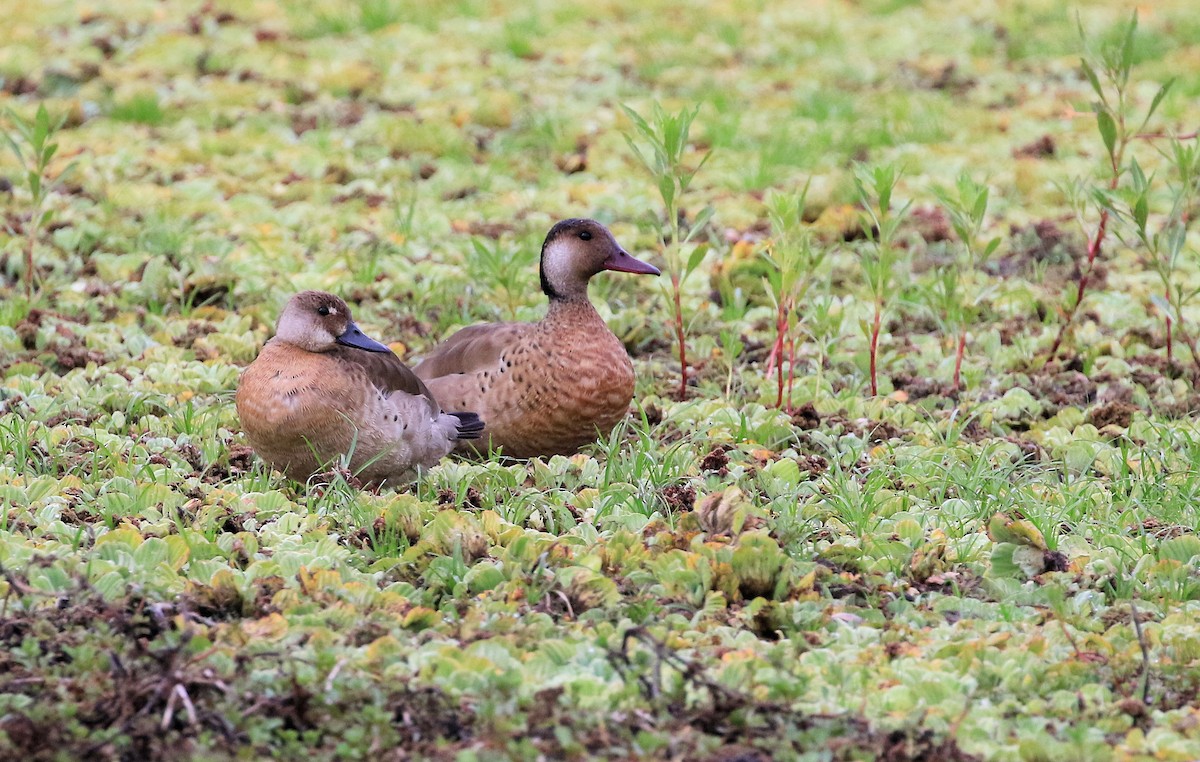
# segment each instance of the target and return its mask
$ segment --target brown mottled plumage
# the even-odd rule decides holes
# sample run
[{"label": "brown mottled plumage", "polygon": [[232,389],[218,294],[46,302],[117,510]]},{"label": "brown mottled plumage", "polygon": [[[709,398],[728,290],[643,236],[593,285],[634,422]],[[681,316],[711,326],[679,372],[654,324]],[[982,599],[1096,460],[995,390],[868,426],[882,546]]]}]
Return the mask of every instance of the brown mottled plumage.
[{"label": "brown mottled plumage", "polygon": [[658,275],[658,269],[625,253],[603,225],[593,220],[570,219],[556,224],[546,237],[541,254],[541,284],[551,303],[545,317],[537,323],[498,323],[473,326],[460,330],[429,353],[413,370],[446,405],[476,411],[486,422],[481,438],[468,446],[478,449],[501,448],[504,455],[520,458],[570,453],[606,434],[626,415],[634,390],[633,366],[623,345],[607,326],[587,298],[588,279],[604,270]]},{"label": "brown mottled plumage", "polygon": [[236,400],[238,413],[250,444],[265,461],[294,479],[303,480],[349,454],[349,470],[367,483],[380,484],[405,480],[417,466],[430,466],[450,451],[458,439],[477,435],[482,425],[473,413],[444,413],[424,384],[389,348],[365,336],[353,321],[345,301],[331,294],[307,290],[293,297],[278,320],[276,335],[241,376]]}]

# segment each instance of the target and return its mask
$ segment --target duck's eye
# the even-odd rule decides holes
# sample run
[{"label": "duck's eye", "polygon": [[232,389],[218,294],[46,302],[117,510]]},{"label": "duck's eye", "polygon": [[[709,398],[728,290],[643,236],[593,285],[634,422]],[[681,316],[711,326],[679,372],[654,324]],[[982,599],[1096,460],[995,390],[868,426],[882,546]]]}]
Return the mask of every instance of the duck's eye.
[{"label": "duck's eye", "polygon": [[586,231],[579,232],[579,238],[586,241],[592,239],[592,235],[590,231]]},{"label": "duck's eye", "polygon": [[319,315],[324,316],[328,316],[330,313],[330,309],[326,306],[320,306],[317,311]]}]

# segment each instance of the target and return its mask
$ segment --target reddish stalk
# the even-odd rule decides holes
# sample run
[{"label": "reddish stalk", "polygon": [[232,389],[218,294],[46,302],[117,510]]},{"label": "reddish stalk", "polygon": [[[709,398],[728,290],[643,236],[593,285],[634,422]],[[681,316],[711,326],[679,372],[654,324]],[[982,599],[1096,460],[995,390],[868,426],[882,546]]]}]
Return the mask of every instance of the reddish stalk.
[{"label": "reddish stalk", "polygon": [[676,273],[672,273],[671,278],[673,290],[676,334],[679,350],[680,374],[680,385],[678,395],[680,400],[686,399],[687,391],[687,366],[685,339],[683,322],[679,279]]},{"label": "reddish stalk", "polygon": [[781,344],[777,336],[776,340],[774,341],[766,359],[764,369],[765,375],[769,377],[776,370],[776,363],[781,356],[782,349]]},{"label": "reddish stalk", "polygon": [[964,356],[966,343],[966,329],[964,328],[960,334],[957,344],[955,364],[953,378],[953,388],[956,392],[961,389],[961,367]]},{"label": "reddish stalk", "polygon": [[1146,140],[1152,140],[1166,138],[1173,138],[1177,140],[1193,140],[1200,136],[1200,130],[1178,135],[1172,135],[1160,132],[1156,133],[1142,133],[1135,136],[1136,138]]},{"label": "reddish stalk", "polygon": [[781,409],[783,402],[783,355],[787,323],[787,315],[784,304],[782,302],[777,306],[776,327],[776,337],[768,358],[766,371],[768,376],[773,369],[776,373],[777,387],[777,396],[776,407]]},{"label": "reddish stalk", "polygon": [[793,410],[793,392],[794,380],[795,358],[795,340],[794,336],[789,335],[788,340],[788,354],[789,366],[787,388],[787,410]]},{"label": "reddish stalk", "polygon": [[780,407],[782,403],[783,389],[783,373],[782,369],[783,363],[784,323],[782,309],[778,312],[776,328],[777,332],[769,360],[768,374],[772,369],[776,371],[777,387],[777,395],[776,408]]},{"label": "reddish stalk", "polygon": [[[1107,209],[1102,208],[1096,233],[1089,242],[1087,252],[1086,268],[1082,268],[1079,280],[1075,299],[1068,311],[1051,348],[1048,360],[1052,360],[1056,357],[1067,331],[1071,325],[1075,314],[1082,302],[1085,292],[1090,280],[1093,264],[1100,252],[1107,232],[1109,213]],[[1113,175],[1109,183],[1109,191],[1115,190],[1119,182],[1119,168],[1114,157],[1113,166]]]},{"label": "reddish stalk", "polygon": [[877,303],[872,328],[869,351],[869,362],[870,382],[871,396],[878,396],[877,375],[877,354],[878,340],[881,327],[882,314],[881,305]]}]

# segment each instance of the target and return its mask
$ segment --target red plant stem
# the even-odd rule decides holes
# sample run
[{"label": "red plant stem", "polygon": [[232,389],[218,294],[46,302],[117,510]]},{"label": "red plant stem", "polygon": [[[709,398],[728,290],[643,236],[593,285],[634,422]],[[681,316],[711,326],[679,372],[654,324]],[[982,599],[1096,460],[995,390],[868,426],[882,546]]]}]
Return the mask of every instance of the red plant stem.
[{"label": "red plant stem", "polygon": [[960,334],[957,345],[956,356],[953,379],[953,387],[956,392],[961,388],[961,367],[964,356],[966,343],[966,329],[964,328]]},{"label": "red plant stem", "polygon": [[869,351],[869,362],[870,382],[871,396],[878,396],[877,375],[877,354],[878,340],[881,327],[882,313],[881,305],[877,302],[874,316]]},{"label": "red plant stem", "polygon": [[1177,140],[1193,140],[1200,136],[1200,130],[1177,135],[1170,135],[1166,133],[1141,133],[1136,136],[1138,139],[1151,140],[1166,138],[1173,138]]},{"label": "red plant stem", "polygon": [[776,319],[776,336],[766,360],[765,369],[765,373],[768,377],[776,368],[776,363],[782,361],[783,341],[783,326],[784,316],[782,313],[782,307],[778,305]]},{"label": "red plant stem", "polygon": [[676,334],[679,350],[680,376],[679,399],[682,400],[686,399],[687,371],[686,348],[681,303],[680,284],[678,274],[672,273],[671,277],[673,290]]},{"label": "red plant stem", "polygon": [[789,366],[787,388],[787,409],[791,410],[793,406],[793,392],[794,380],[795,358],[795,336],[788,335],[788,352]]},{"label": "red plant stem", "polygon": [[[1074,316],[1083,299],[1089,281],[1093,263],[1100,252],[1106,234],[1109,214],[1107,209],[1102,209],[1095,235],[1088,243],[1086,268],[1081,270],[1076,296],[1054,341],[1049,354],[1049,359],[1053,360],[1057,354],[1067,331],[1073,321]],[[1109,185],[1110,190],[1115,190],[1119,180],[1119,176],[1114,170],[1114,175]]]},{"label": "red plant stem", "polygon": [[777,389],[777,396],[776,407],[781,409],[783,402],[783,349],[787,327],[787,316],[785,304],[781,301],[777,307],[776,326],[776,336],[768,362],[768,374],[772,368],[776,371]]}]

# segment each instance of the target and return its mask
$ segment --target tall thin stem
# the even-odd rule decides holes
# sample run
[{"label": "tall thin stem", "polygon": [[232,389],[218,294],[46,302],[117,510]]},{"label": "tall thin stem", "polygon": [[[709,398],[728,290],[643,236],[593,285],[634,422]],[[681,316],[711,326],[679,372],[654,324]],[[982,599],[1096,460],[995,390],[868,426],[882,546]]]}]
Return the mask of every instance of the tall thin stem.
[{"label": "tall thin stem", "polygon": [[[34,221],[31,219],[25,250],[25,295],[27,300],[32,300],[33,286],[36,275],[34,261],[34,247],[37,234]],[[35,217],[37,212],[35,209]]]},{"label": "tall thin stem", "polygon": [[795,336],[789,333],[788,340],[788,359],[789,363],[787,387],[787,405],[786,409],[790,412],[793,408],[793,395],[795,363]]},{"label": "tall thin stem", "polygon": [[674,301],[675,325],[680,367],[680,382],[678,394],[680,400],[686,399],[687,390],[687,370],[686,345],[682,315],[680,285],[678,275],[673,271],[671,276]]},{"label": "tall thin stem", "polygon": [[[1061,346],[1066,333],[1072,324],[1075,315],[1082,301],[1089,282],[1094,263],[1101,250],[1107,231],[1109,213],[1107,209],[1102,209],[1096,231],[1088,246],[1087,253],[1086,267],[1081,269],[1075,297],[1056,336],[1047,359],[1054,360]],[[1109,184],[1109,190],[1115,190],[1119,180],[1119,174],[1114,174]]]},{"label": "tall thin stem", "polygon": [[776,408],[782,407],[784,382],[783,377],[783,353],[787,322],[785,309],[782,300],[777,307],[776,324],[776,335],[771,352],[771,362],[768,368],[768,374],[772,368],[776,371],[777,393]]},{"label": "tall thin stem", "polygon": [[883,306],[881,302],[877,301],[876,303],[871,335],[869,351],[870,388],[872,396],[878,396],[877,371],[877,351],[882,319],[882,310]]}]

